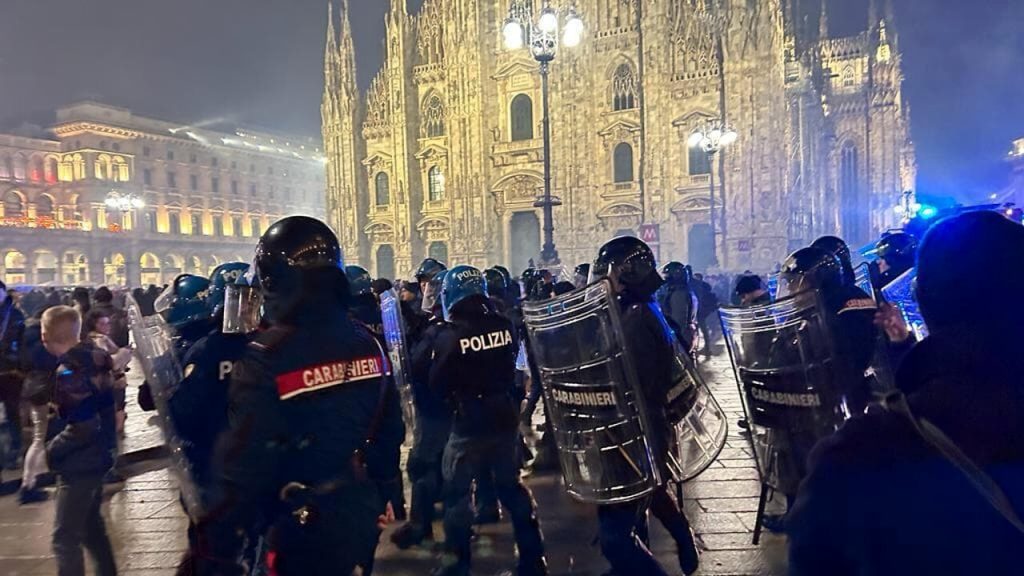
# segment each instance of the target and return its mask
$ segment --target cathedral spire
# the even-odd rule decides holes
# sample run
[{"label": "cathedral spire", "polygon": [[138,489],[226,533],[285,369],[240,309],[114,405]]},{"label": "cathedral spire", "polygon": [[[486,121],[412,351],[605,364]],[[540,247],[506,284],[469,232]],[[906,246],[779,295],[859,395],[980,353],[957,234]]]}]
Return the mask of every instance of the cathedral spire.
[{"label": "cathedral spire", "polygon": [[352,99],[356,98],[356,63],[349,14],[348,0],[341,0],[341,22],[342,26],[337,54],[339,73],[339,83],[346,96]]},{"label": "cathedral spire", "polygon": [[819,20],[819,39],[823,40],[829,37],[829,26],[828,13],[827,0],[822,0],[821,5],[821,10]]},{"label": "cathedral spire", "polygon": [[324,58],[325,90],[329,92],[337,88],[337,70],[338,66],[337,57],[337,48],[336,33],[334,25],[333,6],[333,2],[328,2],[328,22]]}]

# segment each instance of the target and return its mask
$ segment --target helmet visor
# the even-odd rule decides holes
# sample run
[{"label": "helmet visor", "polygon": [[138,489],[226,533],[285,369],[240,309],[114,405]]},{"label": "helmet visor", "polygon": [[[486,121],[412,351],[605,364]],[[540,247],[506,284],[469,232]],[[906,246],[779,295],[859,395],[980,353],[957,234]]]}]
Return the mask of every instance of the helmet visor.
[{"label": "helmet visor", "polygon": [[166,318],[167,314],[174,304],[176,299],[175,287],[175,283],[172,281],[154,301],[154,309],[156,313],[161,315]]},{"label": "helmet visor", "polygon": [[224,312],[222,330],[224,334],[246,334],[254,332],[259,328],[263,301],[262,291],[250,286],[234,284],[227,287],[225,293]]}]

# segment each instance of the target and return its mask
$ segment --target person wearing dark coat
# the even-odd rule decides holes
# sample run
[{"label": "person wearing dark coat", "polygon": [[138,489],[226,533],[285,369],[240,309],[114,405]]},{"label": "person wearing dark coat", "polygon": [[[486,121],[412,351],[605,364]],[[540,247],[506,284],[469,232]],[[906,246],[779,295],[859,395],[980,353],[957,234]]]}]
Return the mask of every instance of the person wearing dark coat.
[{"label": "person wearing dark coat", "polygon": [[0,401],[5,411],[8,430],[11,440],[11,450],[1,465],[7,469],[17,469],[18,465],[17,461],[21,451],[21,399],[23,383],[22,361],[23,357],[23,341],[25,329],[25,316],[15,305],[13,299],[7,292],[6,286],[0,281]]},{"label": "person wearing dark coat", "polygon": [[[918,259],[918,299],[931,335],[911,349],[897,373],[897,385],[904,396],[891,396],[887,406],[850,419],[840,430],[817,445],[809,457],[809,471],[787,520],[790,572],[795,575],[1021,574],[1020,553],[1024,544],[1024,420],[1024,388],[1020,378],[1024,365],[1019,347],[1024,338],[1024,309],[1005,305],[1004,297],[1024,284],[1024,270],[1018,265],[1024,255],[1024,228],[991,211],[959,215],[939,223],[925,236]],[[984,273],[987,281],[978,285],[974,273]]]}]

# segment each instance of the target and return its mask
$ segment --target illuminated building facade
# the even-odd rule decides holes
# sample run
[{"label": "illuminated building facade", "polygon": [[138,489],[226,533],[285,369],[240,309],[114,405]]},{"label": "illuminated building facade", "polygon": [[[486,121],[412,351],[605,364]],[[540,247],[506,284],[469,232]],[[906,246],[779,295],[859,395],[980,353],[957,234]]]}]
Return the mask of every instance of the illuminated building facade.
[{"label": "illuminated building facade", "polygon": [[[568,0],[550,2],[555,7],[573,6],[586,24],[582,45],[560,51],[551,66],[552,193],[564,203],[554,209],[555,240],[562,262],[570,266],[594,258],[596,248],[613,235],[657,231],[659,257],[692,263],[699,271],[717,260],[726,270],[767,270],[790,250],[826,233],[838,233],[858,246],[895,224],[902,191],[914,188],[915,156],[909,133],[909,109],[903,99],[901,56],[889,0],[872,0],[860,35],[833,39],[822,0]],[[386,19],[385,62],[365,94],[358,89],[348,13],[330,21],[326,48],[323,135],[328,164],[328,217],[341,236],[347,254],[381,276],[405,276],[425,255],[477,265],[507,264],[517,272],[540,252],[540,210],[533,204],[542,191],[541,77],[527,49],[510,50],[502,46],[502,27],[509,15],[537,13],[541,0],[427,0],[417,15],[409,13],[402,0],[392,0]],[[691,132],[709,121],[722,118],[739,134],[735,143],[712,159],[686,145]],[[713,202],[708,188],[713,169],[716,188]]]},{"label": "illuminated building facade", "polygon": [[226,133],[137,116],[128,110],[92,102],[84,102],[56,110],[56,123],[42,134],[0,134],[0,275],[8,284],[133,286],[166,283],[182,272],[207,275],[214,266],[225,261],[249,261],[257,238],[275,219],[292,214],[323,215],[324,163],[319,142],[245,131]]},{"label": "illuminated building facade", "polygon": [[1017,208],[1024,208],[1024,137],[1013,141],[1008,157],[1011,167],[1010,185],[1004,199],[1005,201],[1014,203]]}]

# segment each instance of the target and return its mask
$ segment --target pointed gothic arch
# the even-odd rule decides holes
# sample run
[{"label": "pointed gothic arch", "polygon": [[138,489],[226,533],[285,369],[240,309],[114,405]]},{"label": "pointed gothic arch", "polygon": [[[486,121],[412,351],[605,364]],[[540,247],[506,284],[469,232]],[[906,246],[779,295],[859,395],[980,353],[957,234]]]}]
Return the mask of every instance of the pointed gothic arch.
[{"label": "pointed gothic arch", "polygon": [[638,94],[638,86],[637,79],[634,68],[630,62],[621,62],[615,69],[611,77],[611,103],[613,111],[631,110],[637,108]]},{"label": "pointed gothic arch", "polygon": [[444,136],[446,132],[445,117],[445,107],[443,102],[439,95],[435,92],[431,92],[425,100],[422,107],[421,122],[421,136],[428,138],[436,138]]}]

